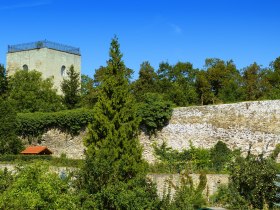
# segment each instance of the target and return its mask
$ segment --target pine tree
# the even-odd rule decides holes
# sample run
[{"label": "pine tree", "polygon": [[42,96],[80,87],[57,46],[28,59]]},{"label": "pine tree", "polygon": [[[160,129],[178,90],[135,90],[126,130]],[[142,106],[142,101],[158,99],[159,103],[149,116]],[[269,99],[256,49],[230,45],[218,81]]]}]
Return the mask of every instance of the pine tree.
[{"label": "pine tree", "polygon": [[61,89],[64,95],[63,100],[68,109],[72,109],[76,107],[80,101],[81,98],[80,93],[80,74],[75,71],[73,66],[72,64],[70,68],[67,72],[67,75],[68,77],[64,79],[63,80],[61,84]]},{"label": "pine tree", "polygon": [[[135,101],[130,92],[129,86],[129,82],[126,76],[127,69],[122,60],[122,55],[119,48],[117,37],[112,40],[110,51],[110,58],[107,62],[107,66],[105,69],[104,76],[101,82],[99,93],[98,100],[94,108],[94,114],[95,112],[93,123],[88,126],[89,132],[87,137],[85,140],[85,145],[87,146],[86,157],[87,170],[90,174],[88,178],[93,180],[88,182],[95,182],[96,186],[100,185],[100,187],[105,184],[115,180],[125,181],[134,177],[139,173],[143,172],[143,162],[141,158],[141,149],[138,138],[138,129],[140,120],[136,115],[136,110]],[[96,190],[100,190],[98,186]]]},{"label": "pine tree", "polygon": [[146,170],[147,166],[142,157],[142,150],[138,138],[138,134],[140,120],[136,114],[136,104],[130,89],[127,73],[128,69],[125,67],[119,47],[118,39],[116,37],[111,41],[110,54],[110,58],[107,62],[107,66],[104,70],[104,74],[100,83],[98,94],[98,100],[94,108],[94,118],[92,123],[88,127],[88,134],[84,141],[87,148],[84,168],[82,170],[82,179],[83,183],[81,188],[85,189],[90,198],[85,203],[86,208],[107,209],[153,209],[157,199],[156,191],[153,185],[146,181]]}]

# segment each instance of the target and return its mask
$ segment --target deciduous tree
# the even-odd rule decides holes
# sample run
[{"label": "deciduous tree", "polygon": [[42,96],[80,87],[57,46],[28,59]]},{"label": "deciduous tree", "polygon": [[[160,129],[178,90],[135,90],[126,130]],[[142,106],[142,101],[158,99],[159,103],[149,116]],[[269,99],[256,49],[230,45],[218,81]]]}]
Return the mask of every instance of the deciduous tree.
[{"label": "deciduous tree", "polygon": [[0,97],[1,97],[5,96],[3,95],[6,94],[8,88],[8,84],[6,71],[3,65],[1,63],[0,66]]},{"label": "deciduous tree", "polygon": [[46,79],[42,79],[42,74],[39,72],[34,70],[32,71],[26,71],[18,70],[9,80],[9,99],[11,99],[15,105],[16,111],[21,112],[31,112],[40,111],[44,112],[57,111],[63,108],[60,97],[57,95],[56,91],[53,87],[53,82],[51,78]]},{"label": "deciduous tree", "polygon": [[16,134],[17,130],[16,113],[13,107],[8,100],[5,100],[0,98],[0,148],[0,154],[18,154],[23,147],[22,144],[21,140],[18,138]]}]

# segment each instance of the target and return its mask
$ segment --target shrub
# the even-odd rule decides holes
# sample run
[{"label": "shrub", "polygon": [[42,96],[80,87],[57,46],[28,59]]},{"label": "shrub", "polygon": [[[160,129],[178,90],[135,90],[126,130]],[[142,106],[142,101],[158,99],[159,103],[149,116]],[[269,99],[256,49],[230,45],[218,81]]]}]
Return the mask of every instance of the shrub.
[{"label": "shrub", "polygon": [[227,163],[229,163],[231,159],[232,153],[232,151],[228,148],[226,144],[220,141],[218,141],[216,145],[212,148],[211,147],[210,155],[211,161],[213,165],[213,169],[216,171],[220,171],[224,169]]},{"label": "shrub", "polygon": [[56,112],[48,113],[37,112],[35,113],[20,113],[17,115],[18,135],[23,137],[27,137],[31,136],[33,137],[37,137],[41,135],[50,129],[55,128],[70,134],[73,135],[77,135],[81,130],[85,129],[88,124],[92,121],[93,115],[93,111],[85,109],[76,109],[74,110],[68,110]]},{"label": "shrub", "polygon": [[16,132],[16,112],[8,100],[4,101],[4,100],[0,98],[0,154],[15,154],[19,152],[22,148],[22,144],[19,138],[17,137]]},{"label": "shrub", "polygon": [[[204,205],[206,204],[206,202],[202,194],[203,190],[205,189],[207,180],[205,174],[200,174],[199,181],[199,185],[195,186],[192,178],[187,172],[180,175],[180,181],[178,186],[176,186],[171,182],[169,182],[168,193],[164,194],[161,203],[161,208],[159,209],[174,210],[187,209],[191,210],[198,209]],[[172,199],[170,193],[171,187],[174,187],[176,191],[173,197]]]},{"label": "shrub", "polygon": [[14,176],[14,181],[9,185],[11,186],[0,195],[0,209],[78,209],[76,203],[76,195],[72,192],[69,180],[72,177],[67,177],[64,179],[60,179],[58,175],[54,172],[50,172],[49,167],[45,163],[37,162],[32,164],[17,168],[17,171]]},{"label": "shrub", "polygon": [[267,204],[271,209],[274,202],[279,202],[279,198],[275,195],[279,192],[274,182],[276,180],[277,168],[275,161],[270,158],[265,159],[261,156],[255,156],[250,154],[245,158],[241,157],[237,158],[230,168],[230,189],[233,189],[255,209],[263,209]]},{"label": "shrub", "polygon": [[149,135],[157,133],[156,132],[156,131],[161,129],[166,125],[167,125],[172,115],[172,103],[163,99],[163,98],[160,94],[154,93],[148,93],[144,95],[144,101],[139,104],[138,112],[137,110],[138,116],[142,117],[141,124],[142,126],[146,128],[147,132]]},{"label": "shrub", "polygon": [[191,145],[191,148],[187,150],[185,148],[183,151],[179,152],[178,150],[174,150],[166,145],[166,143],[164,143],[158,147],[154,146],[155,153],[158,157],[161,162],[157,164],[152,167],[153,169],[157,168],[160,170],[165,167],[165,172],[178,173],[184,169],[186,169],[196,171],[206,170],[211,169],[210,153],[210,149],[196,148]]}]

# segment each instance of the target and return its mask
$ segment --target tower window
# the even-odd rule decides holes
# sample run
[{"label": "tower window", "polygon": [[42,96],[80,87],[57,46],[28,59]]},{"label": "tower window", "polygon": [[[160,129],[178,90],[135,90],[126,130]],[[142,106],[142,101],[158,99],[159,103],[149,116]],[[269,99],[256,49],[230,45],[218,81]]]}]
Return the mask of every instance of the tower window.
[{"label": "tower window", "polygon": [[22,68],[24,69],[22,70],[28,71],[28,65],[24,64]]},{"label": "tower window", "polygon": [[66,67],[63,65],[61,68],[61,76],[64,77],[66,76]]}]

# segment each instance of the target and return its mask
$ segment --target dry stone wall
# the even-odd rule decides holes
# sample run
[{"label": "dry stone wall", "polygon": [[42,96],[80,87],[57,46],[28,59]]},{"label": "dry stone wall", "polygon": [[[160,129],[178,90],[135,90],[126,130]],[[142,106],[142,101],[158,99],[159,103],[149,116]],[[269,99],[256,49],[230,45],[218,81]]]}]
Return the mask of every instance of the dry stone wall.
[{"label": "dry stone wall", "polygon": [[[211,148],[220,140],[226,143],[229,148],[233,149],[240,148],[243,153],[246,153],[251,146],[251,153],[258,154],[263,152],[266,156],[274,149],[276,144],[280,143],[280,100],[275,100],[271,101],[265,101],[245,102],[230,104],[204,106],[184,107],[174,109],[172,117],[168,125],[158,132],[157,136],[150,138],[142,132],[140,136],[140,141],[144,147],[143,154],[145,159],[152,163],[156,161],[153,151],[152,145],[156,144],[160,145],[162,142],[166,142],[168,146],[179,151],[190,148],[190,141],[195,147]],[[86,132],[81,132],[81,134],[73,137],[57,130],[50,130],[42,136],[40,144],[48,146],[55,156],[59,156],[65,154],[71,158],[84,158],[84,153],[83,139]]]},{"label": "dry stone wall", "polygon": [[[148,176],[152,181],[154,183],[157,185],[157,191],[158,195],[162,198],[164,194],[168,192],[169,185],[171,186],[170,190],[172,191],[170,193],[172,197],[175,193],[177,187],[180,187],[181,183],[182,175],[178,174],[149,174]],[[223,185],[227,185],[229,181],[229,175],[223,174],[206,174],[206,178],[207,180],[205,188],[203,192],[203,193],[207,198],[217,192],[219,186]],[[199,174],[189,174],[192,179],[195,187],[199,184]]]},{"label": "dry stone wall", "polygon": [[[168,192],[168,187],[170,183],[171,185],[171,196],[173,196],[175,192],[175,187],[179,187],[180,185],[180,181],[182,177],[178,174],[148,174],[148,178],[154,183],[155,183],[157,187],[157,191],[158,195],[162,198],[163,194]],[[206,186],[204,190],[204,195],[207,197],[213,195],[217,190],[220,185],[224,185],[228,184],[229,176],[224,174],[206,174],[207,181]],[[49,168],[51,172],[54,172],[58,174],[65,173],[69,173],[74,171],[78,169],[77,168],[69,167],[60,167],[52,166]],[[16,166],[18,165],[14,164],[6,164],[0,163],[0,170],[4,170],[5,168],[13,173],[17,172]],[[195,186],[197,186],[199,182],[199,174],[190,174]]]},{"label": "dry stone wall", "polygon": [[156,137],[150,138],[142,133],[140,138],[144,148],[143,156],[150,162],[154,162],[156,160],[153,154],[152,143],[161,144],[162,142],[166,142],[168,146],[178,150],[188,149],[190,146],[190,142],[196,147],[210,148],[216,144],[220,140],[227,144],[228,147],[232,149],[240,148],[243,153],[246,153],[250,147],[253,154],[258,154],[263,153],[267,155],[275,148],[276,144],[280,143],[280,100],[273,100],[271,101],[265,101],[245,102],[230,104],[204,106],[184,107],[174,109],[172,117],[168,125],[159,132]]},{"label": "dry stone wall", "polygon": [[82,131],[79,135],[75,136],[72,136],[69,134],[64,133],[57,129],[51,129],[42,135],[42,137],[38,140],[39,139],[34,139],[30,142],[26,139],[24,139],[25,144],[27,147],[30,143],[33,145],[40,145],[47,146],[52,152],[54,157],[59,157],[62,155],[66,155],[67,158],[78,159],[83,159],[84,157],[84,152],[85,148],[83,144],[83,139],[86,134],[86,131]]}]

